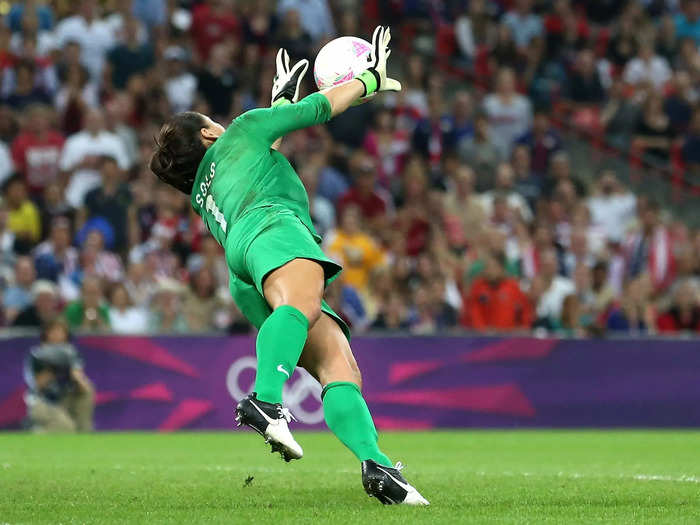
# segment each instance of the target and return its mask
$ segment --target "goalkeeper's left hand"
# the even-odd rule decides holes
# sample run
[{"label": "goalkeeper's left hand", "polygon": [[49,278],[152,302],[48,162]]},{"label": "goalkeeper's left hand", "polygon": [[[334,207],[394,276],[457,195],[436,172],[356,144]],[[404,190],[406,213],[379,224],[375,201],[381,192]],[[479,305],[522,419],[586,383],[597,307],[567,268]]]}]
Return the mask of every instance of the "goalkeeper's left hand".
[{"label": "goalkeeper's left hand", "polygon": [[304,59],[298,62],[290,70],[290,61],[289,56],[286,50],[282,48],[278,51],[276,58],[276,74],[273,81],[271,105],[275,106],[286,103],[294,103],[298,101],[299,95],[299,86],[308,68],[309,64],[308,60]]},{"label": "goalkeeper's left hand", "polygon": [[387,60],[391,53],[388,47],[391,38],[390,27],[377,26],[373,34],[372,41],[372,50],[369,56],[371,63],[370,67],[355,78],[359,79],[365,86],[365,96],[382,91],[401,91],[401,83],[394,79],[387,77],[386,66]]}]

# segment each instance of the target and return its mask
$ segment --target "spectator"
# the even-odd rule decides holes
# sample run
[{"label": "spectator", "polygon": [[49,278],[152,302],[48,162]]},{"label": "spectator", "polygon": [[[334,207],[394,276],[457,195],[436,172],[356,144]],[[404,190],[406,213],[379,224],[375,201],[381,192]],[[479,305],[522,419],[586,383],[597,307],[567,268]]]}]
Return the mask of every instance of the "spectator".
[{"label": "spectator", "polygon": [[641,117],[637,124],[634,139],[635,143],[642,149],[644,154],[653,160],[660,163],[664,163],[668,161],[674,135],[673,129],[669,118],[664,111],[663,104],[663,99],[660,94],[652,92],[648,94]]},{"label": "spectator", "polygon": [[610,171],[605,171],[600,174],[598,183],[592,196],[588,198],[587,204],[593,225],[600,227],[607,238],[613,240],[621,240],[624,236],[626,229],[631,223],[635,216],[636,210],[636,197],[620,184],[614,172]]},{"label": "spectator", "polygon": [[65,18],[58,23],[55,30],[58,47],[62,48],[72,42],[78,43],[81,49],[81,62],[88,70],[92,79],[98,79],[102,71],[107,51],[112,48],[115,42],[113,30],[107,22],[99,17],[99,8],[95,0],[82,0],[71,5],[72,15]]},{"label": "spectator", "polygon": [[380,306],[376,317],[371,326],[372,330],[393,331],[404,331],[409,329],[410,325],[408,312],[406,306],[406,301],[400,294],[394,291],[384,300]]},{"label": "spectator", "polygon": [[443,207],[445,228],[450,244],[453,248],[464,249],[467,245],[472,244],[487,218],[481,199],[474,192],[475,177],[472,169],[465,165],[460,165],[449,184],[451,190],[446,194]]},{"label": "spectator", "polygon": [[148,325],[148,314],[147,310],[133,305],[125,284],[118,283],[112,288],[108,312],[109,324],[110,328],[116,333],[123,334],[142,334],[147,333]]},{"label": "spectator", "polygon": [[558,264],[555,249],[549,248],[542,252],[540,258],[540,271],[533,281],[532,285],[531,296],[536,304],[537,325],[549,329],[553,329],[560,323],[564,299],[575,292],[574,282],[558,274]]},{"label": "spectator", "polygon": [[653,47],[650,43],[642,42],[639,47],[637,56],[628,62],[623,73],[624,80],[635,87],[648,82],[654,89],[659,90],[671,79],[671,70],[667,60],[663,57],[655,54]]},{"label": "spectator", "polygon": [[158,282],[153,298],[151,306],[151,315],[149,321],[149,330],[153,333],[183,333],[188,331],[187,321],[182,311],[182,297],[186,289],[174,279],[164,278]]},{"label": "spectator", "polygon": [[30,191],[35,195],[40,194],[47,184],[56,180],[59,174],[59,160],[64,143],[63,136],[52,128],[50,109],[44,106],[35,105],[27,109],[28,118],[22,131],[15,139],[12,144],[12,155],[15,166],[20,174],[24,177]]},{"label": "spectator", "polygon": [[694,40],[696,46],[700,46],[700,3],[696,0],[680,0],[681,11],[674,18],[676,33],[679,38],[689,38]]},{"label": "spectator", "polygon": [[213,117],[229,121],[233,111],[232,105],[234,93],[239,84],[232,60],[232,47],[226,43],[219,43],[213,47],[205,67],[197,75],[197,89],[209,106]]},{"label": "spectator", "polygon": [[510,154],[511,148],[514,141],[529,129],[532,119],[532,113],[530,101],[515,91],[515,75],[512,69],[504,68],[498,72],[496,83],[496,91],[486,96],[484,100],[484,108],[489,120],[492,140],[502,156],[506,159]]},{"label": "spectator", "polygon": [[115,158],[106,156],[100,162],[101,185],[87,192],[84,202],[85,206],[80,211],[78,217],[79,224],[96,217],[102,217],[108,222],[114,233],[114,243],[112,247],[117,251],[125,249],[127,242],[128,215],[131,196],[128,187],[123,181],[123,175]]},{"label": "spectator", "polygon": [[189,68],[187,53],[182,47],[176,46],[170,46],[164,52],[164,57],[167,61],[166,72],[166,78],[164,88],[168,102],[173,113],[177,113],[192,109],[195,97],[197,86],[197,78],[187,69]]},{"label": "spectator", "polygon": [[[409,138],[404,130],[397,129],[395,118],[389,108],[380,108],[375,115],[375,126],[366,134],[363,146],[368,155],[372,157],[377,168],[379,183],[385,188],[390,189],[395,186],[397,178],[403,168],[410,145]],[[414,135],[414,140],[423,141],[426,137],[421,137],[417,139]],[[421,134],[418,127],[415,133]]]},{"label": "spectator", "polygon": [[534,172],[538,174],[545,174],[549,166],[550,159],[554,153],[561,149],[561,140],[558,133],[553,128],[546,113],[539,111],[535,114],[531,130],[519,137],[517,143],[526,145],[529,148],[531,157],[531,166]]},{"label": "spectator", "polygon": [[305,30],[301,20],[299,11],[292,9],[288,9],[283,16],[278,41],[280,47],[286,49],[292,58],[296,60],[307,59],[311,59],[313,42],[310,33]]},{"label": "spectator", "polygon": [[27,198],[26,186],[20,177],[14,176],[9,179],[5,184],[4,193],[5,203],[7,210],[6,226],[13,237],[13,246],[16,251],[22,253],[27,253],[32,245],[38,241],[41,235],[41,223],[38,211],[35,205]]},{"label": "spectator", "polygon": [[481,203],[485,213],[489,217],[493,216],[494,206],[494,201],[497,195],[503,196],[508,207],[526,222],[532,222],[532,212],[524,198],[515,189],[514,171],[509,163],[501,163],[496,170],[496,178],[494,190],[486,192],[481,196]]},{"label": "spectator", "polygon": [[637,231],[631,232],[625,240],[625,248],[629,275],[635,277],[645,272],[649,272],[654,289],[658,291],[664,289],[669,285],[673,275],[674,260],[670,236],[667,228],[660,220],[658,203],[652,202],[640,211],[640,226]]},{"label": "spectator", "polygon": [[190,30],[199,59],[204,63],[208,59],[211,49],[218,43],[231,38],[236,39],[240,32],[240,24],[231,7],[233,3],[229,0],[207,0],[196,5],[192,11],[192,19]]},{"label": "spectator", "polygon": [[533,320],[533,309],[528,297],[523,293],[517,281],[513,278],[506,275],[502,259],[498,256],[488,255],[485,259],[485,264],[483,273],[475,279],[470,288],[469,292],[464,298],[462,324],[477,330],[496,330],[501,331],[524,330],[529,329]]},{"label": "spectator", "polygon": [[86,276],[83,281],[81,298],[68,304],[65,311],[65,317],[71,329],[83,332],[106,331],[109,327],[109,309],[103,295],[102,282],[96,277]]},{"label": "spectator", "polygon": [[28,389],[26,396],[29,423],[33,432],[84,432],[93,430],[93,414],[95,402],[95,387],[83,372],[83,361],[74,346],[68,342],[68,328],[60,321],[55,321],[46,326],[42,335],[42,341],[40,345],[31,349],[25,363],[24,374]]},{"label": "spectator", "polygon": [[22,256],[17,258],[14,269],[14,281],[5,291],[3,298],[3,306],[5,310],[5,319],[8,323],[12,324],[22,310],[30,306],[32,302],[32,285],[36,277],[36,273],[32,259],[26,256]]},{"label": "spectator", "polygon": [[58,293],[58,289],[55,284],[50,281],[42,280],[38,280],[33,283],[31,290],[33,302],[19,313],[13,322],[13,326],[38,328],[45,326],[56,318],[60,312],[60,302]]},{"label": "spectator", "polygon": [[226,309],[217,293],[217,288],[213,273],[208,267],[202,267],[191,276],[190,286],[184,297],[183,308],[183,313],[190,331],[197,332],[206,332],[225,327],[227,323]]},{"label": "spectator", "polygon": [[628,282],[622,295],[620,304],[612,308],[607,318],[607,329],[612,332],[632,334],[647,333],[655,333],[655,313],[649,299],[651,290],[648,279],[643,276],[637,279],[633,279]]},{"label": "spectator", "polygon": [[[463,138],[458,145],[458,151],[461,160],[471,166],[479,175],[485,179],[490,179],[494,172],[496,167],[503,157],[497,145],[491,138],[492,134],[489,128],[489,120],[486,114],[480,114],[475,117],[474,128],[474,136]],[[478,189],[485,185],[477,183]]]},{"label": "spectator", "polygon": [[625,92],[625,87],[623,81],[619,79],[614,79],[608,93],[608,99],[606,104],[602,108],[600,116],[601,122],[605,130],[607,138],[614,147],[624,149],[628,148],[630,140],[639,120],[641,112],[640,106],[635,99],[628,96]]},{"label": "spectator", "polygon": [[314,42],[318,42],[323,39],[331,37],[335,35],[335,29],[329,6],[326,0],[280,0],[277,8],[280,15],[284,16],[288,11],[293,10],[298,11],[299,15],[299,19],[305,31],[310,35]]},{"label": "spectator", "polygon": [[602,103],[605,98],[605,93],[599,73],[596,67],[594,51],[586,48],[579,53],[576,65],[576,69],[570,77],[568,89],[570,99],[578,105],[593,105]]},{"label": "spectator", "polygon": [[689,281],[679,286],[674,294],[673,301],[669,309],[659,315],[657,319],[657,328],[660,333],[691,333],[700,334],[700,305],[698,299],[698,290]]},{"label": "spectator", "polygon": [[69,275],[73,273],[77,270],[78,262],[78,252],[76,248],[71,245],[71,228],[69,220],[63,217],[58,217],[51,225],[49,238],[37,246],[34,251],[34,255],[37,266],[39,270],[40,277],[47,279],[56,280],[63,276]]},{"label": "spectator", "polygon": [[66,192],[68,202],[75,207],[82,206],[86,193],[100,185],[99,167],[103,157],[110,157],[116,160],[120,169],[125,170],[130,167],[129,155],[122,140],[114,133],[107,130],[103,112],[97,108],[89,111],[86,115],[85,130],[70,136],[67,140],[60,160],[61,170],[67,173],[72,173]]},{"label": "spectator", "polygon": [[355,183],[339,200],[336,206],[338,218],[343,216],[346,207],[354,205],[359,207],[362,215],[368,222],[371,228],[376,231],[385,223],[388,211],[386,202],[375,188],[377,170],[375,164],[365,152],[357,152],[350,160],[350,169]]},{"label": "spectator", "polygon": [[599,318],[606,315],[613,303],[615,298],[615,293],[608,281],[608,264],[604,261],[598,261],[593,267],[591,273],[592,280],[591,283],[591,290],[593,302],[591,308],[594,318]]},{"label": "spectator", "polygon": [[366,293],[371,273],[386,262],[386,256],[380,246],[368,235],[361,230],[361,209],[354,205],[349,205],[344,208],[340,218],[339,227],[328,235],[325,244],[328,253],[339,260],[344,268],[345,282],[362,293]]},{"label": "spectator", "polygon": [[2,98],[2,102],[18,110],[20,110],[36,104],[43,105],[48,105],[52,102],[50,96],[45,88],[35,85],[36,65],[28,59],[17,61],[17,63],[14,67],[14,84]]},{"label": "spectator", "polygon": [[152,47],[148,42],[142,42],[139,38],[139,33],[140,25],[138,19],[132,16],[127,16],[123,23],[123,36],[120,42],[113,47],[108,53],[107,58],[111,66],[112,76],[112,81],[115,88],[120,89],[125,88],[132,75],[146,72],[153,64],[154,59]]},{"label": "spectator", "polygon": [[507,12],[503,19],[503,23],[511,30],[514,40],[520,51],[524,53],[527,47],[535,40],[540,39],[543,35],[543,27],[541,18],[532,12],[532,0],[515,0],[514,5],[515,7]]}]

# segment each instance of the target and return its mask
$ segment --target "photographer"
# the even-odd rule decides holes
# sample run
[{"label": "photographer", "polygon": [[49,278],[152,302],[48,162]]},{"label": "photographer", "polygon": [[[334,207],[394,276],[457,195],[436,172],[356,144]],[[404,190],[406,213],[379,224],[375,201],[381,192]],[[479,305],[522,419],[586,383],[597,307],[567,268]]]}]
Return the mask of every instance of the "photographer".
[{"label": "photographer", "polygon": [[75,347],[68,342],[69,336],[68,328],[64,321],[57,319],[46,326],[42,334],[42,343],[31,349],[25,363],[25,379],[29,388],[26,398],[30,428],[36,432],[65,432],[88,431],[93,430],[93,418],[95,391],[93,385],[84,373],[82,360]]}]

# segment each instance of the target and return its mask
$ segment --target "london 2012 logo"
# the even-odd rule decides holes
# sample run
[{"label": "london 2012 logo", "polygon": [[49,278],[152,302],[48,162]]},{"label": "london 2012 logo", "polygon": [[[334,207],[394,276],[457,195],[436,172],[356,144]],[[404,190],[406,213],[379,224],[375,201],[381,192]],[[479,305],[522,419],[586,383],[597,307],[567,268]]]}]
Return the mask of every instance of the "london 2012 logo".
[{"label": "london 2012 logo", "polygon": [[[300,422],[310,425],[320,424],[324,420],[321,398],[321,388],[318,382],[305,370],[301,368],[296,368],[290,380],[285,383],[283,391],[284,404]],[[245,397],[252,391],[257,362],[256,358],[252,356],[244,356],[234,361],[229,368],[226,377],[226,383],[229,394],[237,402]]]}]

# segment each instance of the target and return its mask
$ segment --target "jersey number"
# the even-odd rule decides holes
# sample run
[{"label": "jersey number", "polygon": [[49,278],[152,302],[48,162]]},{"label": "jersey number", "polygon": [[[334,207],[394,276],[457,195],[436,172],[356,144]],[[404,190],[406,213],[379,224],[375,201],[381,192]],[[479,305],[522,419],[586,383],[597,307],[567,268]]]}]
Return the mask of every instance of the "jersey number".
[{"label": "jersey number", "polygon": [[223,214],[219,209],[214,200],[211,194],[209,194],[206,199],[206,206],[205,208],[206,212],[211,213],[215,220],[220,226],[225,234],[227,230],[227,222]]}]

